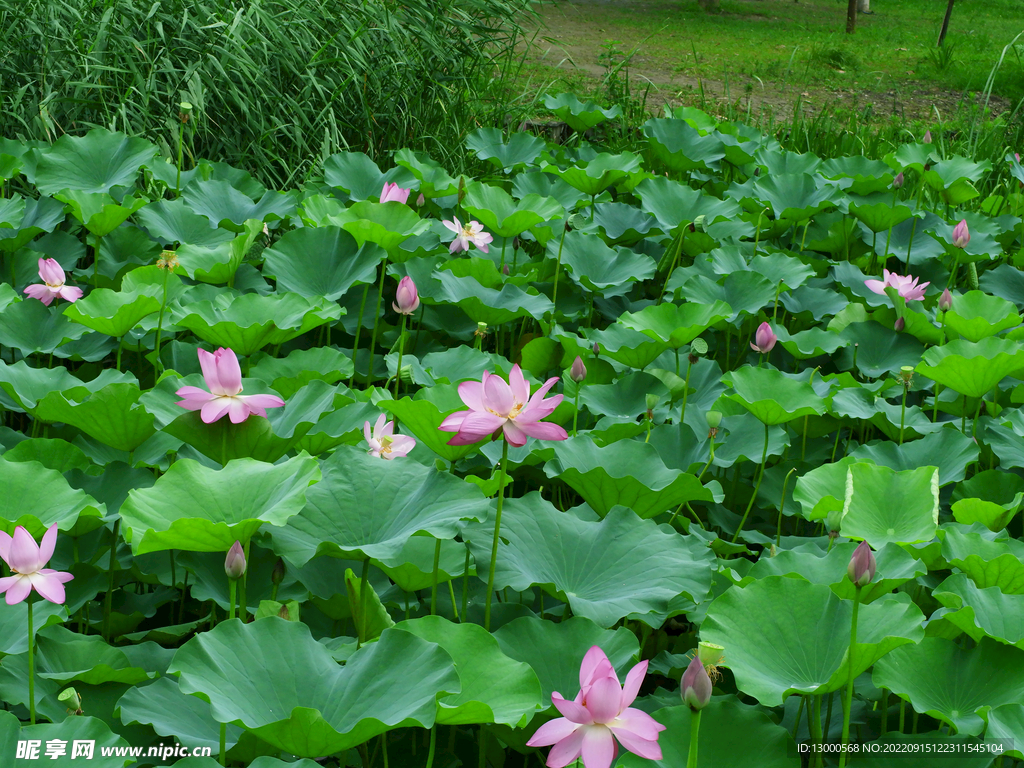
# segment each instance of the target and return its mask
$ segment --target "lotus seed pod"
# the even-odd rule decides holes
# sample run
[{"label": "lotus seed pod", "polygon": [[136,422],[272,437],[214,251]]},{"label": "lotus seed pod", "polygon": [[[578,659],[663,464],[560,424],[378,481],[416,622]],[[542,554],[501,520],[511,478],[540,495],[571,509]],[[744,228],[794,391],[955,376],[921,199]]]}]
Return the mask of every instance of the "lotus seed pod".
[{"label": "lotus seed pod", "polygon": [[712,410],[707,412],[705,416],[709,428],[716,429],[720,426],[723,416],[721,412]]},{"label": "lotus seed pod", "polygon": [[701,641],[698,644],[698,658],[705,667],[712,666],[718,666],[725,659],[724,647],[719,645]]}]

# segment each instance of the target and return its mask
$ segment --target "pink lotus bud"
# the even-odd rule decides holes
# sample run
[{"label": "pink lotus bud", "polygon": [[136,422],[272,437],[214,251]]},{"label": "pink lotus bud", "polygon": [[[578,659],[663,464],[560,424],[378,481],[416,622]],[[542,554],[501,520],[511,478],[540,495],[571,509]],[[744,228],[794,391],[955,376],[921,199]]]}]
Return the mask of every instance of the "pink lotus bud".
[{"label": "pink lotus bud", "polygon": [[400,281],[396,293],[396,301],[392,304],[395,311],[405,315],[410,315],[418,308],[420,303],[416,287],[414,282],[409,276],[405,276]]},{"label": "pink lotus bud", "polygon": [[238,540],[229,548],[225,561],[225,572],[229,579],[236,580],[242,577],[246,570],[246,562],[242,546]]},{"label": "pink lotus bud", "polygon": [[964,248],[970,241],[970,233],[965,219],[963,219],[954,227],[952,235],[953,239],[953,246],[960,248]]},{"label": "pink lotus bud", "polygon": [[402,188],[395,183],[388,182],[383,185],[380,197],[380,202],[383,203],[393,201],[399,202],[405,204],[407,201],[411,190]]},{"label": "pink lotus bud", "polygon": [[894,330],[898,333],[902,333],[905,328],[905,321],[903,317],[899,317],[895,322],[894,326]]},{"label": "pink lotus bud", "polygon": [[577,356],[573,362],[570,369],[570,378],[575,382],[580,383],[586,378],[587,370],[580,356]]},{"label": "pink lotus bud", "polygon": [[712,694],[713,685],[705,668],[698,655],[695,655],[684,672],[681,681],[681,696],[684,703],[694,711],[699,711],[708,705]]},{"label": "pink lotus bud", "polygon": [[593,350],[595,357],[599,357],[600,351],[600,347],[598,342],[593,343]]},{"label": "pink lotus bud", "polygon": [[904,174],[901,170],[894,179],[892,185],[894,189],[900,189],[904,184]]},{"label": "pink lotus bud", "polygon": [[871,548],[865,540],[855,549],[848,566],[848,578],[859,588],[869,584],[873,579],[876,572],[876,561]]},{"label": "pink lotus bud", "polygon": [[932,144],[932,136],[929,128],[926,132],[922,140],[923,143],[928,144]]},{"label": "pink lotus bud", "polygon": [[418,197],[416,201],[416,205],[419,206],[423,206],[425,203],[425,197],[423,193],[421,192]]},{"label": "pink lotus bud", "polygon": [[503,275],[507,276],[510,275],[510,268],[507,264],[503,266],[502,271]]},{"label": "pink lotus bud", "polygon": [[776,343],[777,337],[768,322],[763,322],[758,328],[755,335],[755,341],[751,344],[751,348],[759,353],[766,354],[772,350]]},{"label": "pink lotus bud", "polygon": [[938,304],[939,311],[947,312],[951,309],[953,301],[951,294],[948,288],[946,288],[941,295]]}]

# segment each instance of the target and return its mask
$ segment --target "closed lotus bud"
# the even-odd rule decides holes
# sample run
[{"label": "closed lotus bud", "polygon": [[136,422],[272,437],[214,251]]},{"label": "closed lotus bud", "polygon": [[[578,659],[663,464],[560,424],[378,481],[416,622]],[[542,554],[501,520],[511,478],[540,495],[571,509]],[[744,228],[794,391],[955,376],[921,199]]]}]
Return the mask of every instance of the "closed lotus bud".
[{"label": "closed lotus bud", "polygon": [[963,248],[970,242],[970,235],[966,220],[962,220],[954,227],[952,235],[954,247]]},{"label": "closed lotus bud", "polygon": [[896,176],[893,181],[892,185],[894,189],[900,189],[904,184],[904,174],[901,170]]},{"label": "closed lotus bud", "polygon": [[396,294],[396,299],[392,306],[396,312],[407,315],[412,314],[419,306],[420,302],[414,281],[407,275],[400,280]]},{"label": "closed lotus bud", "polygon": [[246,562],[242,546],[238,540],[229,548],[225,561],[225,572],[228,578],[235,580],[240,578],[244,575],[246,568]]},{"label": "closed lotus bud", "polygon": [[706,421],[709,427],[716,429],[720,426],[723,416],[721,412],[712,410],[706,413]]},{"label": "closed lotus bud", "polygon": [[573,362],[570,369],[570,378],[575,382],[580,383],[586,378],[587,370],[580,356],[577,356]]},{"label": "closed lotus bud", "polygon": [[905,325],[905,321],[903,317],[899,317],[896,321],[894,325],[894,329],[898,334],[904,331]]},{"label": "closed lotus bud", "polygon": [[759,353],[766,354],[773,349],[777,341],[777,337],[768,322],[763,322],[758,328],[755,334],[755,341],[751,344],[751,348]]},{"label": "closed lotus bud", "polygon": [[870,546],[865,540],[855,549],[848,566],[848,578],[859,588],[869,584],[873,579],[876,572],[876,561]]},{"label": "closed lotus bud", "polygon": [[599,357],[600,351],[600,347],[598,342],[593,343],[593,352],[595,356],[595,357]]},{"label": "closed lotus bud", "polygon": [[941,295],[938,304],[939,311],[947,312],[952,308],[953,298],[948,288],[946,288]]},{"label": "closed lotus bud", "polygon": [[425,197],[423,193],[421,192],[418,197],[416,201],[416,205],[419,206],[423,206],[425,203]]},{"label": "closed lotus bud", "polygon": [[290,613],[287,605],[282,605],[278,613],[279,618],[286,620],[290,620]]},{"label": "closed lotus bud", "polygon": [[286,566],[284,560],[279,557],[272,571],[271,578],[273,584],[280,585],[282,582],[286,572]]},{"label": "closed lotus bud", "polygon": [[694,711],[702,710],[709,702],[712,694],[713,686],[710,678],[698,655],[695,655],[684,672],[681,681],[681,696],[684,703]]},{"label": "closed lotus bud", "polygon": [[929,128],[926,132],[922,140],[923,143],[928,144],[932,144],[932,136]]}]

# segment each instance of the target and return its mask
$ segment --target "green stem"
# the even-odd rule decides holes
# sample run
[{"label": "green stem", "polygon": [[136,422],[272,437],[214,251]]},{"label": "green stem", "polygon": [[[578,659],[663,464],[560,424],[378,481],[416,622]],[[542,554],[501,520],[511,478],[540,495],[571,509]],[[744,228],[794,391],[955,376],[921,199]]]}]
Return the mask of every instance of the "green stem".
[{"label": "green stem", "polygon": [[689,362],[689,355],[688,358],[688,365],[684,387],[684,395],[679,422],[683,423],[684,420],[686,407],[688,398],[689,384],[692,366],[692,363]]},{"label": "green stem", "polygon": [[220,766],[226,766],[226,723],[222,723],[220,727]]},{"label": "green stem", "polygon": [[180,197],[180,186],[181,170],[183,159],[183,144],[184,120],[180,120],[179,137],[179,143],[177,163],[177,174],[176,181],[175,198]]},{"label": "green stem", "polygon": [[365,284],[364,290],[357,319],[352,357],[354,366],[353,374],[351,376],[348,383],[349,388],[353,387],[354,379],[356,374],[355,369],[355,365],[357,361],[357,354],[359,346],[360,336],[364,312],[370,284]]},{"label": "green stem", "polygon": [[[820,696],[810,696],[808,701],[810,730],[812,739],[812,744],[819,747],[822,743],[820,705]],[[814,750],[811,764],[817,766],[821,758],[821,748]]]},{"label": "green stem", "polygon": [[882,706],[881,715],[881,734],[884,738],[888,731],[888,715],[889,691],[882,687],[882,697],[881,702]]},{"label": "green stem", "polygon": [[366,382],[368,387],[372,381],[373,375],[373,365],[375,353],[375,348],[380,318],[380,310],[382,302],[384,280],[385,280],[388,257],[386,256],[382,265],[378,291],[378,296],[376,305],[373,329],[371,335],[369,354],[370,352]]},{"label": "green stem", "polygon": [[687,226],[682,226],[673,257],[666,275],[661,294],[660,293],[656,302],[660,304],[667,290],[667,285],[672,275],[680,257]]},{"label": "green stem", "polygon": [[28,629],[28,660],[29,694],[30,724],[35,726],[36,722],[35,699],[34,692],[35,688],[34,679],[34,638],[33,615],[33,603],[30,597],[27,603]]},{"label": "green stem", "polygon": [[93,285],[94,289],[98,287],[98,264],[100,256],[100,251],[102,236],[99,235],[95,235],[94,256],[94,264]]},{"label": "green stem", "polygon": [[116,553],[118,545],[120,521],[120,516],[114,522],[108,570],[108,581],[107,590],[104,601],[104,611],[102,629],[103,638],[109,643],[110,639],[109,631],[110,615],[112,600],[112,594],[114,587],[114,582],[116,559]]},{"label": "green stem", "polygon": [[486,595],[484,629],[490,632],[490,618],[494,584],[497,554],[500,534],[500,528],[506,477],[506,466],[508,454],[508,441],[503,440],[503,450],[500,467],[498,496],[494,531]]},{"label": "green stem", "polygon": [[577,384],[577,388],[575,398],[575,407],[573,419],[573,437],[577,436],[578,408],[579,394],[581,386],[580,384]]},{"label": "green stem", "polygon": [[436,605],[437,601],[437,593],[439,565],[441,550],[441,539],[436,539],[435,546],[432,575],[431,606],[430,615],[437,615]]},{"label": "green stem", "polygon": [[794,725],[793,738],[796,741],[798,734],[802,713],[806,702],[806,696],[800,696],[800,700],[796,717],[796,721]]},{"label": "green stem", "polygon": [[166,306],[167,296],[167,286],[170,270],[169,268],[164,271],[163,298],[160,309],[155,347],[154,360],[154,381],[158,378],[163,365],[160,360],[160,348],[162,337],[162,323]]},{"label": "green stem", "polygon": [[116,371],[119,372],[121,371],[121,360],[123,345],[123,335],[118,340],[118,344],[116,356]]},{"label": "green stem", "polygon": [[244,556],[247,567],[240,580],[239,601],[239,615],[243,622],[247,621],[247,579],[249,571],[248,565],[250,556],[250,541],[247,540],[243,547],[244,551]]},{"label": "green stem", "polygon": [[395,391],[394,396],[397,401],[399,398],[399,390],[401,382],[403,357],[404,353],[404,335],[406,327],[407,316],[402,313],[400,323],[399,354],[398,365],[395,382]]},{"label": "green stem", "polygon": [[468,596],[469,568],[470,564],[470,551],[467,544],[464,567],[462,605],[461,613],[462,621],[467,621]]},{"label": "green stem", "polygon": [[906,401],[907,397],[908,387],[904,386],[901,408],[901,417],[899,437],[899,445],[903,444]]},{"label": "green stem", "polygon": [[789,479],[792,474],[797,471],[794,466],[787,474],[785,478],[783,488],[779,514],[779,521],[777,530],[776,547],[780,547],[781,537],[782,523]]},{"label": "green stem", "polygon": [[856,643],[858,614],[861,594],[861,587],[857,585],[855,593],[851,624],[851,631],[850,648],[848,656],[848,664],[849,668],[843,721],[842,744],[839,767],[843,768],[846,764],[846,750],[849,740],[850,721],[854,681],[854,669],[852,661],[854,655]]},{"label": "green stem", "polygon": [[229,620],[236,618],[237,579],[229,578],[229,597],[230,601]]},{"label": "green stem", "polygon": [[557,294],[558,284],[564,241],[567,229],[563,223],[563,231],[560,241],[556,265],[556,269],[553,284],[552,302],[553,306],[551,319],[553,324],[556,319],[555,315],[557,310]]},{"label": "green stem", "polygon": [[766,422],[765,427],[765,440],[760,469],[757,482],[754,489],[754,492],[748,504],[737,530],[730,541],[736,542],[740,533],[751,510],[755,500],[764,475],[766,459],[769,441],[769,426]]},{"label": "green stem", "polygon": [[435,753],[437,728],[436,724],[430,729],[430,739],[429,748],[426,765],[426,768],[432,768]]},{"label": "green stem", "polygon": [[366,640],[365,636],[366,614],[366,593],[368,585],[368,576],[370,563],[369,558],[366,558],[363,563],[362,571],[360,581],[360,589],[358,597],[360,605],[359,612],[360,616],[357,622],[357,650]]},{"label": "green stem", "polygon": [[687,764],[687,768],[697,768],[698,750],[698,742],[701,714],[700,710],[691,710],[691,726],[690,741]]}]

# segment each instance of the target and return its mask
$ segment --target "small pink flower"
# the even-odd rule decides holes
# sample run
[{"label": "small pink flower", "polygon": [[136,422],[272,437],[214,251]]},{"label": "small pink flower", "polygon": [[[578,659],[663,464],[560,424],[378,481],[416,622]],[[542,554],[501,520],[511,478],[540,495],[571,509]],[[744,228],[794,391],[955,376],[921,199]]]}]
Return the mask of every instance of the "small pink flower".
[{"label": "small pink flower", "polygon": [[577,356],[573,362],[570,369],[570,377],[574,382],[579,383],[583,382],[587,375],[587,370],[580,356]]},{"label": "small pink flower", "polygon": [[441,222],[450,230],[458,234],[452,242],[449,249],[450,253],[469,250],[469,243],[471,242],[484,253],[488,253],[488,244],[493,241],[493,236],[483,231],[482,225],[476,221],[471,221],[463,226],[458,219],[453,217],[452,221],[445,220]]},{"label": "small pink flower", "polygon": [[922,140],[923,144],[932,144],[932,136],[929,128],[926,132]]},{"label": "small pink flower", "polygon": [[371,436],[370,423],[366,421],[363,428],[364,437],[369,447],[368,453],[375,458],[392,459],[405,456],[416,446],[416,440],[410,436],[402,435],[394,435],[394,421],[387,422],[385,414],[381,414],[376,421]]},{"label": "small pink flower", "polygon": [[848,578],[859,588],[864,586],[871,582],[876,572],[876,560],[870,546],[866,541],[862,541],[855,550],[848,564]]},{"label": "small pink flower", "polygon": [[395,183],[388,182],[384,184],[381,192],[380,199],[380,203],[395,201],[403,204],[407,203],[411,190],[402,188]]},{"label": "small pink flower", "polygon": [[772,350],[776,343],[777,337],[768,322],[763,322],[758,328],[755,335],[755,341],[750,345],[753,350],[763,354],[766,354]]},{"label": "small pink flower", "polygon": [[962,219],[954,228],[952,233],[953,243],[954,246],[963,249],[970,241],[970,235],[967,223],[965,219]]},{"label": "small pink flower", "polygon": [[425,197],[423,193],[421,192],[418,197],[416,201],[416,205],[419,206],[423,206],[425,203]]},{"label": "small pink flower", "polygon": [[242,545],[236,540],[227,553],[224,566],[226,575],[229,579],[236,580],[240,578],[245,573],[247,565]]},{"label": "small pink flower", "polygon": [[448,445],[470,445],[496,433],[500,428],[510,445],[518,447],[526,444],[528,435],[543,440],[565,440],[569,436],[560,425],[539,421],[551,414],[564,398],[560,393],[544,400],[545,395],[558,380],[557,376],[547,380],[532,396],[518,363],[510,371],[508,384],[499,376],[484,371],[481,382],[469,381],[460,383],[458,389],[460,397],[470,409],[452,414],[445,419],[439,427],[440,431],[457,432],[455,436],[448,441]]},{"label": "small pink flower", "polygon": [[38,274],[45,284],[35,284],[25,287],[24,293],[43,302],[47,307],[57,296],[73,303],[83,295],[82,289],[75,287],[70,287],[65,284],[66,276],[64,271],[58,262],[51,258],[44,259],[40,258],[38,262]]},{"label": "small pink flower", "polygon": [[580,672],[580,691],[574,700],[566,700],[557,692],[552,693],[552,702],[563,716],[542,725],[528,742],[526,746],[538,747],[554,745],[548,756],[546,764],[549,768],[563,768],[582,757],[585,768],[610,768],[618,754],[618,744],[640,757],[651,760],[662,760],[662,753],[658,741],[659,733],[666,728],[647,713],[630,706],[635,699],[646,674],[648,662],[644,661],[631,668],[622,687],[608,658],[598,646],[592,646],[583,659]]},{"label": "small pink flower", "polygon": [[900,189],[904,184],[904,174],[901,170],[894,179],[892,185],[894,189]]},{"label": "small pink flower", "polygon": [[931,283],[927,282],[918,285],[918,279],[911,276],[902,276],[883,268],[883,280],[865,280],[865,284],[873,293],[884,295],[887,286],[896,288],[899,296],[903,297],[906,301],[922,300],[924,296],[924,289]]},{"label": "small pink flower", "polygon": [[202,420],[206,423],[213,423],[228,414],[232,423],[242,423],[252,414],[266,418],[265,408],[284,407],[284,401],[276,395],[262,394],[242,396],[241,373],[237,357],[231,349],[220,347],[214,354],[200,348],[198,354],[205,382],[210,391],[192,386],[185,386],[176,391],[177,395],[184,398],[177,405],[191,411],[200,410]]},{"label": "small pink flower", "polygon": [[63,604],[66,598],[64,584],[74,578],[71,573],[56,571],[45,567],[53,555],[58,532],[57,524],[47,530],[38,546],[29,532],[22,526],[17,526],[13,537],[4,532],[0,532],[0,556],[11,570],[13,575],[0,579],[0,593],[6,593],[5,599],[8,605],[14,605],[25,600],[34,588],[43,598],[53,603]]},{"label": "small pink flower", "polygon": [[409,276],[405,276],[400,281],[396,293],[396,300],[393,304],[393,308],[396,312],[407,315],[412,314],[418,308],[420,303],[416,286],[414,282]]},{"label": "small pink flower", "polygon": [[948,288],[945,288],[938,301],[938,309],[943,312],[947,312],[952,308],[953,300],[952,296]]}]

